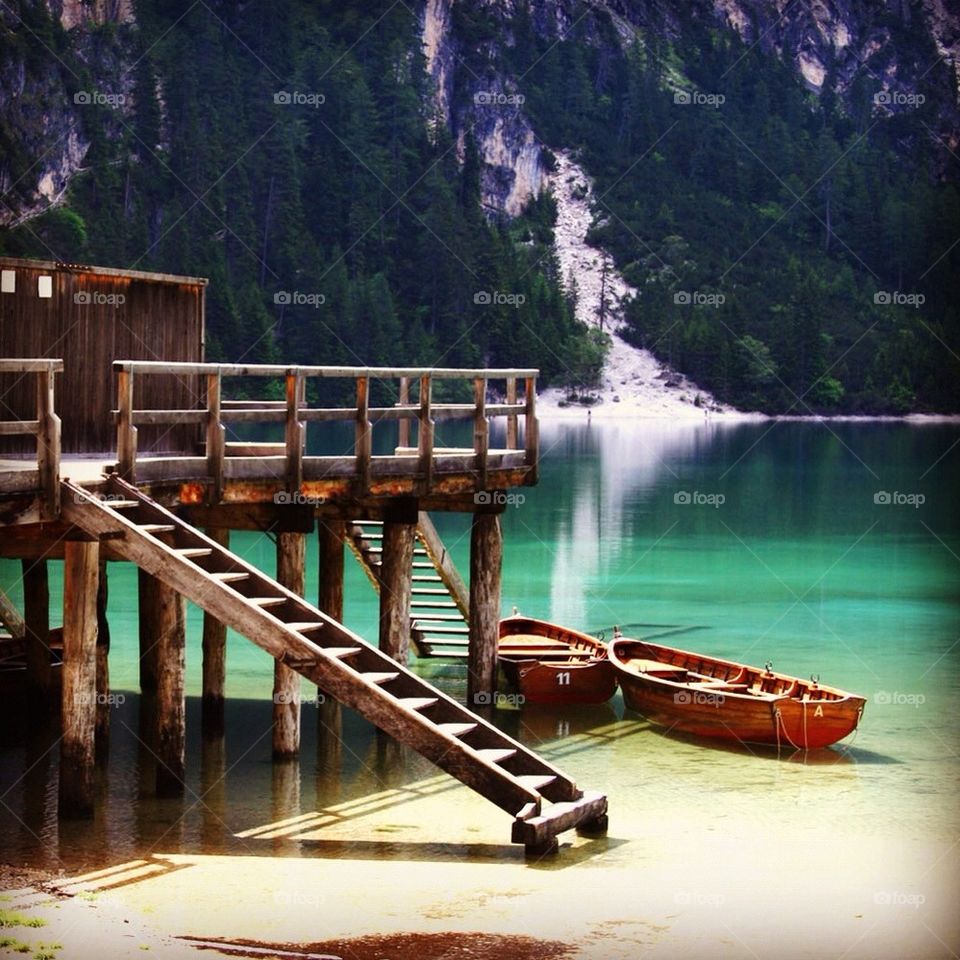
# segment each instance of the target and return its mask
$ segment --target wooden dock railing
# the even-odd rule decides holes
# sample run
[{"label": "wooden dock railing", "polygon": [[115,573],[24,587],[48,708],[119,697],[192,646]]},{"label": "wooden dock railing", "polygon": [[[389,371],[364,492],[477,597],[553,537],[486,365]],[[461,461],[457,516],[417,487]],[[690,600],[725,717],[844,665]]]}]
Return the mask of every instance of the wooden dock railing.
[{"label": "wooden dock railing", "polygon": [[10,410],[0,402],[0,436],[34,435],[36,439],[36,472],[15,470],[0,472],[0,492],[19,492],[32,489],[40,493],[40,519],[47,520],[56,518],[59,514],[60,496],[59,472],[61,449],[61,422],[55,411],[54,394],[54,376],[65,368],[62,359],[24,358],[20,359],[0,359],[0,373],[36,377],[36,415],[34,419],[9,419],[5,416]]},{"label": "wooden dock railing", "polygon": [[[117,447],[119,474],[129,482],[171,474],[171,457],[137,458],[137,426],[195,424],[205,432],[205,457],[176,457],[185,475],[205,475],[209,480],[208,501],[220,501],[227,480],[284,479],[288,491],[298,492],[305,480],[349,478],[353,494],[364,495],[379,478],[415,477],[415,494],[431,491],[436,473],[464,472],[472,474],[474,490],[486,490],[490,469],[525,468],[530,480],[535,479],[538,459],[538,429],[535,406],[537,370],[297,366],[176,363],[149,361],[116,361],[114,367],[118,374]],[[134,380],[144,376],[201,377],[206,384],[202,409],[148,410],[134,408]],[[306,431],[308,423],[338,421],[354,424],[354,451],[338,457],[306,457]],[[224,400],[223,380],[230,377],[283,379],[285,400]],[[355,404],[342,407],[309,407],[306,386],[311,378],[352,379]],[[227,444],[225,440],[228,424],[271,423],[284,424],[283,444]],[[435,448],[435,422],[467,418],[473,421],[473,442],[470,448]],[[465,381],[472,385],[473,403],[437,403],[431,398],[434,381]],[[397,422],[396,448],[391,456],[374,456],[372,440],[375,423]],[[397,381],[397,403],[392,406],[372,407],[370,394],[372,381]],[[490,450],[490,419],[505,419],[506,448]],[[490,404],[487,399],[492,384],[507,401]],[[411,446],[411,423],[416,423],[416,446]],[[524,422],[522,450],[519,446],[519,420]],[[411,386],[417,384],[417,397],[411,400]],[[523,396],[518,396],[518,383],[523,382]]]}]

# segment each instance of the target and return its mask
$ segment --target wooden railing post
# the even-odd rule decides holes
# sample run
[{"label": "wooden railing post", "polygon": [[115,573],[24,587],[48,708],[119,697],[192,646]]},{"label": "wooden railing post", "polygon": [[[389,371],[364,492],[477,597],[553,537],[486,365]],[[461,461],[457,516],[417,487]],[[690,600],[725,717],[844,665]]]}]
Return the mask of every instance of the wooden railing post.
[{"label": "wooden railing post", "polygon": [[[401,418],[398,422],[398,447],[409,447],[410,443],[410,420]],[[409,404],[409,388],[410,378],[406,377],[400,377],[399,384],[399,391],[398,406],[402,407]]]},{"label": "wooden railing post", "polygon": [[60,510],[60,483],[59,479],[61,436],[61,422],[55,411],[54,394],[54,372],[52,365],[37,373],[37,418],[39,426],[37,436],[37,457],[39,482],[42,493],[41,506],[41,519],[50,520],[58,517]]},{"label": "wooden railing post", "polygon": [[434,435],[434,424],[431,412],[431,402],[432,382],[429,374],[424,374],[420,376],[419,397],[420,408],[418,418],[418,455],[419,459],[418,470],[420,475],[423,494],[429,493],[432,483]]},{"label": "wooden railing post", "polygon": [[358,376],[356,383],[357,404],[356,413],[355,442],[356,476],[356,489],[359,496],[369,492],[372,449],[372,426],[369,419],[369,378],[365,376]]},{"label": "wooden railing post", "polygon": [[537,482],[538,472],[538,423],[536,415],[536,377],[525,377],[525,399],[526,403],[525,420],[525,461],[530,470],[528,483],[533,484]]},{"label": "wooden railing post", "polygon": [[221,375],[219,371],[207,375],[207,423],[206,428],[207,472],[210,478],[210,485],[207,492],[208,503],[212,505],[219,503],[222,498],[224,485],[225,428],[221,422],[221,396],[222,388]]},{"label": "wooden railing post", "polygon": [[487,379],[479,377],[474,380],[474,400],[475,404],[474,425],[474,446],[477,490],[485,490],[487,485],[487,474],[489,439],[489,425],[486,415],[486,395]]},{"label": "wooden railing post", "polygon": [[118,468],[121,478],[131,483],[136,483],[136,459],[137,429],[133,422],[133,372],[121,369],[118,378],[118,410],[119,408],[117,444]]},{"label": "wooden railing post", "polygon": [[[518,419],[516,413],[510,413],[507,418],[507,426],[506,447],[510,450],[514,450],[518,449]],[[506,402],[509,404],[516,404],[517,400],[517,382],[515,377],[508,377],[506,380]]]},{"label": "wooden railing post", "polygon": [[303,387],[301,374],[298,372],[288,373],[286,379],[286,406],[287,411],[285,432],[287,489],[290,494],[299,494],[303,480],[303,453],[304,425],[299,418]]}]

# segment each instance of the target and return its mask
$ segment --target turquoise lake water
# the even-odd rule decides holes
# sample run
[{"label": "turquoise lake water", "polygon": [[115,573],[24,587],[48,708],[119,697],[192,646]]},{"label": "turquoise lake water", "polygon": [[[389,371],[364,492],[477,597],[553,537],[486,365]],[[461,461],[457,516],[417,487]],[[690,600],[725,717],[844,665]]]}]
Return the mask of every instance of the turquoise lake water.
[{"label": "turquoise lake water", "polygon": [[[611,808],[645,815],[677,805],[676,787],[694,778],[721,816],[733,816],[745,792],[758,797],[759,819],[795,809],[797,830],[828,819],[840,834],[897,831],[920,840],[958,837],[960,621],[960,431],[955,424],[760,422],[737,424],[596,421],[592,423],[542,422],[542,478],[502,517],[505,547],[503,607],[595,632],[620,624],[627,635],[661,636],[669,643],[806,676],[867,696],[866,714],[852,743],[808,756],[775,758],[700,746],[664,737],[624,710],[621,697],[593,710],[500,710],[496,722],[572,769],[579,781],[611,795]],[[112,862],[157,848],[228,851],[236,847],[235,833],[281,814],[294,815],[432,774],[430,765],[405,751],[391,751],[364,720],[344,714],[342,744],[333,748],[312,707],[306,707],[299,790],[283,795],[270,762],[271,659],[241,637],[229,641],[226,743],[204,748],[199,730],[200,613],[190,608],[188,660],[188,788],[197,794],[211,785],[210,763],[226,774],[226,797],[212,818],[207,804],[158,801],[149,796],[150,758],[138,740],[136,572],[126,564],[110,565],[111,686],[127,700],[113,711],[109,764],[99,773],[103,801],[94,825],[57,824],[55,732],[18,714],[5,717],[0,738],[0,841],[9,858],[71,869]],[[348,555],[345,621],[364,638],[377,637],[377,600],[363,573]],[[469,518],[437,514],[434,521],[461,571],[468,571]],[[263,535],[234,533],[233,548],[267,572],[274,570],[273,544]],[[464,695],[463,667],[419,660],[414,666],[455,695]],[[19,564],[0,560],[0,581],[19,604]],[[307,597],[316,597],[316,547],[310,542]],[[59,564],[53,563],[53,622],[58,623]],[[632,857],[628,844],[607,854],[616,863]],[[643,781],[643,807],[633,795]],[[814,795],[816,810],[801,809]]]}]

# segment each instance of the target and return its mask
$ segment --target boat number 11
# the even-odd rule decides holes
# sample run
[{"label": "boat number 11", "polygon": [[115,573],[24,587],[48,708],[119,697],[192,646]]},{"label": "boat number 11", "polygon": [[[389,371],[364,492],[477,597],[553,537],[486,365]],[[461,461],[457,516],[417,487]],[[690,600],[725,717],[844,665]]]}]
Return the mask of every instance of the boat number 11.
[{"label": "boat number 11", "polygon": [[558,685],[570,685],[570,671],[564,671],[557,674],[557,681]]}]

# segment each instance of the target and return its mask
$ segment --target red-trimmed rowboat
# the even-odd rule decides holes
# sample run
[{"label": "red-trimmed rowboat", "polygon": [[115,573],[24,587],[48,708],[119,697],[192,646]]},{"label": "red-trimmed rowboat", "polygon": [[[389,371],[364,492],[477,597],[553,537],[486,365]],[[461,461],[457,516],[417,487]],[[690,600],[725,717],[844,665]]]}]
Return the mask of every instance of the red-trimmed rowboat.
[{"label": "red-trimmed rowboat", "polygon": [[617,685],[616,673],[608,659],[606,647],[602,641],[567,627],[532,618],[515,615],[499,621],[498,661],[508,680],[529,703],[566,703],[597,704],[605,702],[613,696]]},{"label": "red-trimmed rowboat", "polygon": [[614,636],[608,647],[609,658],[617,673],[626,705],[656,725],[703,737],[807,749],[822,748],[843,739],[857,727],[866,699],[835,688],[773,672],[770,667],[758,668],[639,640]]}]

